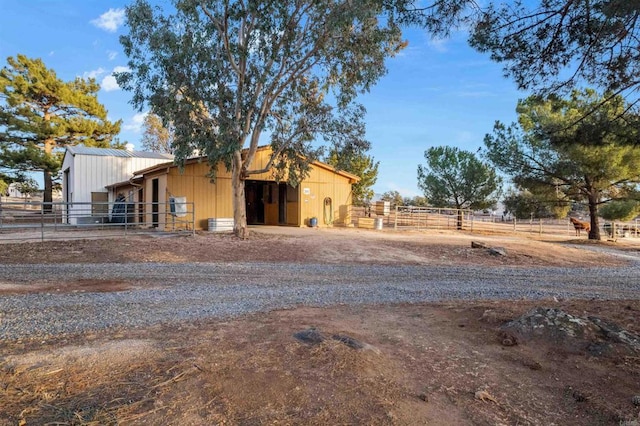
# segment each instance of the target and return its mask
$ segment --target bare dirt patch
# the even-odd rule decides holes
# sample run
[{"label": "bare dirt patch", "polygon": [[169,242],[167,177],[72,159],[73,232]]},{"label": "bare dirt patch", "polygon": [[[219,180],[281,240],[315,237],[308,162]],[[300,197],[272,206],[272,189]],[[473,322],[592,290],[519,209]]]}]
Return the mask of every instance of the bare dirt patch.
[{"label": "bare dirt patch", "polygon": [[107,279],[103,280],[93,279],[81,279],[79,280],[69,280],[62,283],[37,282],[27,284],[29,285],[1,282],[0,280],[0,295],[39,293],[65,293],[106,292],[112,292],[129,290],[137,287],[123,280],[115,280]]},{"label": "bare dirt patch", "polygon": [[[256,228],[248,240],[240,240],[227,233],[201,233],[194,236],[134,235],[119,238],[52,241],[0,244],[0,263],[28,263],[147,262],[227,262],[242,261],[271,262],[340,263],[442,265],[465,264],[495,266],[501,265],[520,266],[611,266],[622,265],[626,262],[604,254],[591,252],[568,246],[582,240],[569,240],[543,241],[518,237],[465,234],[445,231],[403,232],[386,231],[378,232],[346,228],[330,229],[288,228]],[[471,241],[481,241],[491,246],[504,248],[508,256],[494,256],[484,249],[471,249]],[[640,244],[629,246],[621,243],[613,247],[639,250]]]},{"label": "bare dirt patch", "polygon": [[[429,424],[492,425],[496,424],[629,425],[640,423],[640,407],[633,402],[640,394],[640,355],[617,346],[600,354],[571,350],[551,340],[538,340],[505,346],[499,327],[537,306],[561,309],[576,316],[596,316],[640,334],[640,300],[623,301],[482,301],[431,304],[302,308],[251,315],[224,321],[205,321],[81,335],[43,342],[26,340],[0,345],[0,425],[61,424],[159,424],[192,425],[215,424],[379,424],[400,425]],[[224,235],[168,238],[134,237],[118,240],[70,241],[2,245],[1,263],[75,262],[150,262],[237,261],[398,264],[543,266],[613,266],[627,263],[614,257],[563,245],[567,241],[540,241],[503,237],[434,233],[382,233],[342,230],[333,231],[299,230],[294,234],[258,232],[247,242]],[[118,291],[138,288],[124,281],[75,281],[59,288],[31,287],[30,292],[73,291]],[[327,339],[317,344],[301,342],[293,334],[313,327]],[[471,240],[506,249],[508,255],[498,257],[470,246]],[[364,344],[362,349],[355,349],[333,335],[346,336]],[[17,291],[0,286],[5,294]]]},{"label": "bare dirt patch", "polygon": [[[614,424],[637,419],[639,408],[632,403],[640,381],[640,357],[612,353],[600,356],[566,351],[551,342],[502,346],[497,327],[536,306],[530,302],[479,302],[471,303],[341,307],[326,309],[303,308],[249,316],[231,321],[213,321],[89,336],[76,340],[0,350],[0,399],[4,403],[0,424],[183,424],[561,424],[565,425]],[[577,315],[597,315],[639,332],[640,302],[548,302],[544,306],[560,308]],[[313,327],[325,335],[344,334],[368,345],[365,349],[356,350],[338,340],[328,339],[316,345],[295,340],[294,333]]]}]

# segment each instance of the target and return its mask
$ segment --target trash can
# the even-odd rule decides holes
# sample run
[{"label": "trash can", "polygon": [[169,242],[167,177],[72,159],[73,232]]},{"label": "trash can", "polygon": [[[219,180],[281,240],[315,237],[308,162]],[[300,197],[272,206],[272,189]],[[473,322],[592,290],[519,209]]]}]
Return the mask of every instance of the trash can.
[{"label": "trash can", "polygon": [[378,230],[382,230],[383,228],[383,218],[375,218],[374,221],[374,229]]},{"label": "trash can", "polygon": [[309,226],[312,227],[316,227],[318,225],[318,221],[316,217],[313,217],[309,219]]}]

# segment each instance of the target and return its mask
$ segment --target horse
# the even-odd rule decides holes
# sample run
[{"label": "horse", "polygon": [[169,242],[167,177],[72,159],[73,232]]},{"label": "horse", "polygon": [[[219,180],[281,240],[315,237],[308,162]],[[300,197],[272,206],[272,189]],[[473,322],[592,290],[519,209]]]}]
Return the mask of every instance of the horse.
[{"label": "horse", "polygon": [[570,218],[570,220],[574,227],[576,232],[576,236],[580,236],[581,230],[584,230],[583,229],[588,233],[590,230],[590,223],[588,222],[584,222],[574,218]]}]

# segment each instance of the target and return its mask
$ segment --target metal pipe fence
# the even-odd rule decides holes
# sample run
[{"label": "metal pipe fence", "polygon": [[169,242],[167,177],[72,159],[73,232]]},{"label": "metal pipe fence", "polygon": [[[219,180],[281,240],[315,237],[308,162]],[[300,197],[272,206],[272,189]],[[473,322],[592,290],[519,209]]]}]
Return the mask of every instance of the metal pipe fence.
[{"label": "metal pipe fence", "polygon": [[0,201],[0,240],[55,239],[67,239],[77,234],[78,238],[87,237],[87,231],[91,232],[91,237],[126,235],[130,233],[142,233],[151,231],[186,232],[195,233],[195,207],[193,202],[176,201],[172,200],[166,203],[122,202],[76,202],[72,203],[31,201]]},{"label": "metal pipe fence", "polygon": [[[541,219],[537,218],[527,219],[505,218],[498,215],[482,214],[466,209],[439,208],[411,206],[396,206],[387,216],[378,216],[363,208],[354,207],[352,216],[356,222],[358,217],[372,217],[381,218],[386,227],[398,230],[455,230],[478,233],[506,234],[562,235],[576,236],[576,230],[568,219]],[[640,219],[627,222],[617,222],[611,223],[600,219],[602,237],[618,238],[623,237],[640,237]],[[586,235],[584,230],[581,235]]]},{"label": "metal pipe fence", "polygon": [[[460,230],[480,233],[513,234],[517,233],[559,235],[576,235],[576,230],[568,219],[541,219],[537,218],[527,219],[505,218],[501,216],[489,214],[479,214],[469,210],[404,206],[397,206],[395,211],[394,228],[399,229],[441,229]],[[610,223],[600,219],[602,236],[616,237],[640,237],[640,220]],[[581,235],[585,235],[585,231],[581,231]]]}]

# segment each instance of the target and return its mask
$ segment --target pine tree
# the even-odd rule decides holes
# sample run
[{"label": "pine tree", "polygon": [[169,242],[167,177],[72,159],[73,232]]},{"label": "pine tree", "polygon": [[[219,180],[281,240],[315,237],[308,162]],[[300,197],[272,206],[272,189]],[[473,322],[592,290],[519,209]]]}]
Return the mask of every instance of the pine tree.
[{"label": "pine tree", "polygon": [[326,162],[340,170],[344,170],[361,178],[357,183],[352,185],[353,204],[359,206],[365,206],[374,196],[374,192],[372,186],[376,183],[377,179],[379,163],[375,161],[373,157],[369,156],[364,153],[350,153],[340,152],[333,150],[326,160]]},{"label": "pine tree", "polygon": [[49,204],[52,200],[53,180],[60,170],[64,147],[82,143],[86,146],[107,147],[111,146],[112,138],[119,132],[121,121],[111,122],[107,119],[107,110],[97,101],[98,84],[92,79],[77,78],[73,81],[65,82],[59,79],[54,71],[47,68],[41,59],[30,59],[23,55],[9,57],[7,66],[0,70],[0,167],[25,172],[42,171],[44,180],[44,202]]}]

